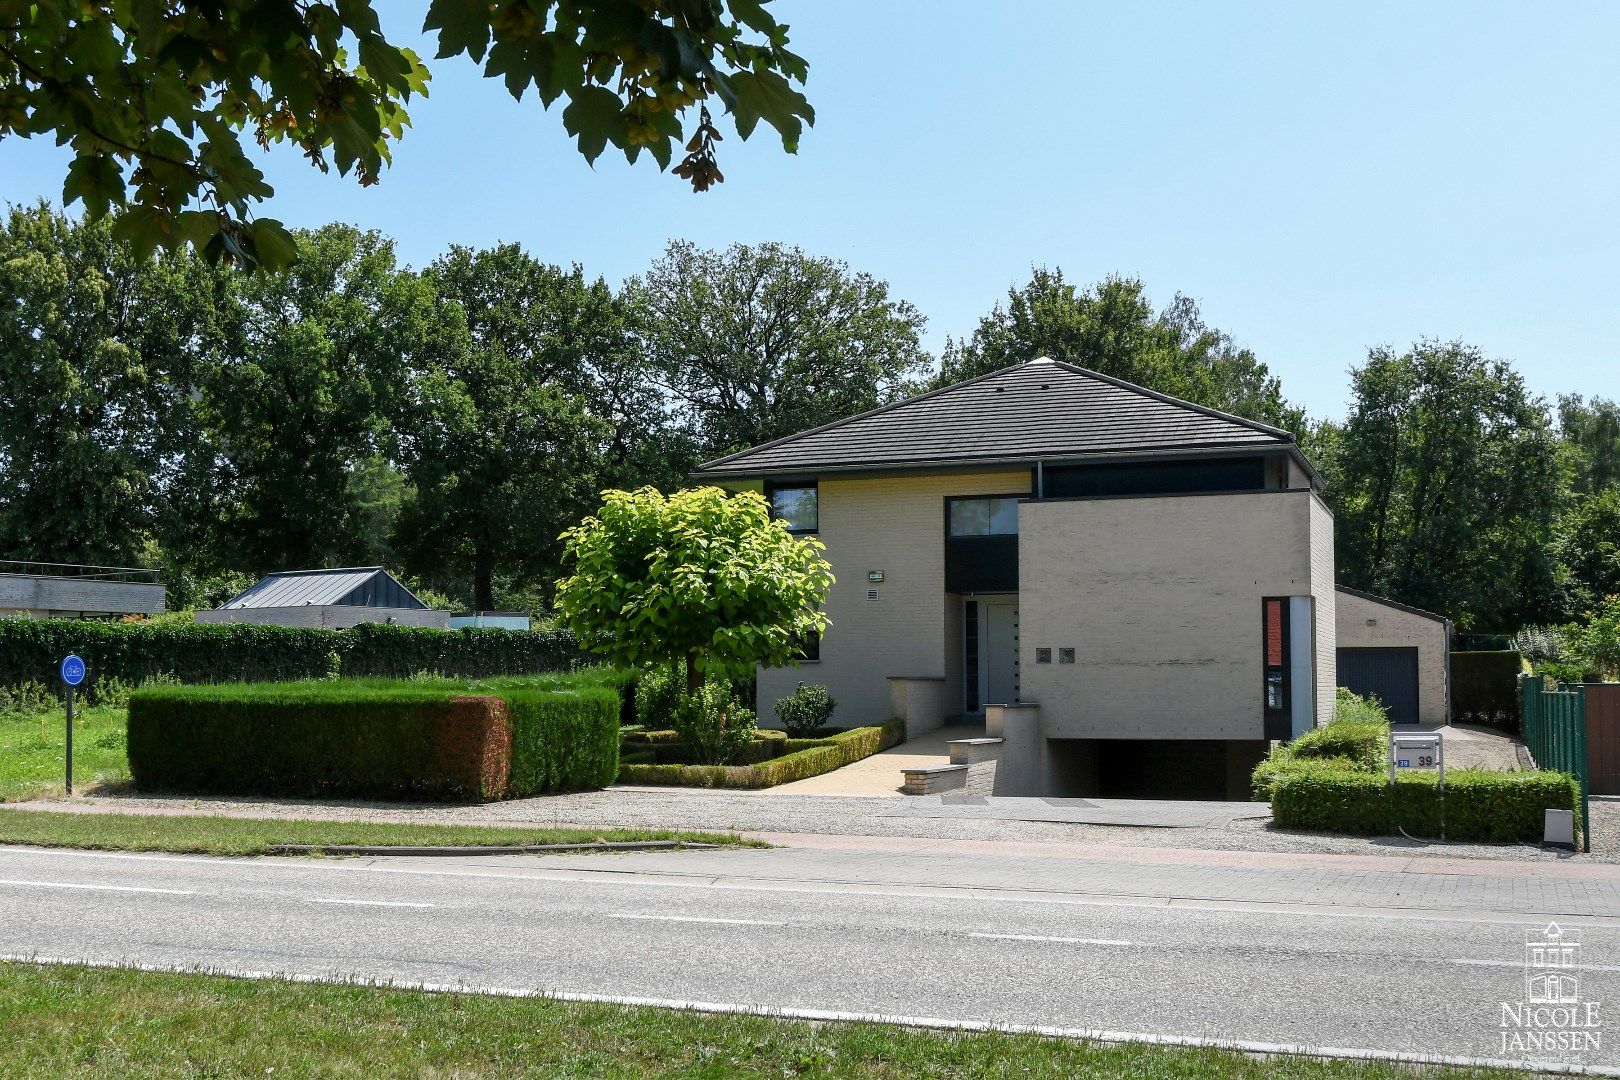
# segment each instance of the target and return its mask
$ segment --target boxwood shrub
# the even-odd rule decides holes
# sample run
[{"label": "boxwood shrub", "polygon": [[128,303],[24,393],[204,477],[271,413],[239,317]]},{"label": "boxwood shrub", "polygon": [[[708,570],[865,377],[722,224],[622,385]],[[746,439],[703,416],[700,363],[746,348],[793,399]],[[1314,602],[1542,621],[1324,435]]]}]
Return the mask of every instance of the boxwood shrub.
[{"label": "boxwood shrub", "polygon": [[1274,820],[1280,827],[1368,835],[1393,835],[1402,830],[1413,836],[1498,842],[1541,840],[1546,809],[1573,810],[1579,819],[1578,787],[1568,774],[1548,771],[1498,772],[1483,770],[1448,771],[1443,792],[1431,775],[1399,775],[1391,788],[1386,775],[1352,770],[1330,764],[1300,764],[1276,777],[1272,801]]},{"label": "boxwood shrub", "polygon": [[139,788],[253,794],[473,801],[606,786],[617,775],[620,698],[613,673],[589,672],[574,676],[477,682],[444,680],[345,680],[148,687],[130,697],[128,749],[133,780]]},{"label": "boxwood shrub", "polygon": [[769,787],[822,774],[872,755],[905,741],[904,721],[892,720],[885,725],[850,729],[824,739],[784,739],[785,754],[756,764],[723,766],[624,763],[619,770],[619,783],[753,789]]}]

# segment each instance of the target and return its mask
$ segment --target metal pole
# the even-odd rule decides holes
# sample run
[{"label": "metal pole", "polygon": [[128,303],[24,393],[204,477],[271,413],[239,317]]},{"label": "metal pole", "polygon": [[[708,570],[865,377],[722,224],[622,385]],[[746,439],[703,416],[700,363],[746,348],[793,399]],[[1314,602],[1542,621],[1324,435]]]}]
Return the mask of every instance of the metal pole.
[{"label": "metal pole", "polygon": [[68,796],[73,795],[73,738],[75,691],[75,687],[70,683],[67,688],[66,707],[65,773],[65,789]]}]

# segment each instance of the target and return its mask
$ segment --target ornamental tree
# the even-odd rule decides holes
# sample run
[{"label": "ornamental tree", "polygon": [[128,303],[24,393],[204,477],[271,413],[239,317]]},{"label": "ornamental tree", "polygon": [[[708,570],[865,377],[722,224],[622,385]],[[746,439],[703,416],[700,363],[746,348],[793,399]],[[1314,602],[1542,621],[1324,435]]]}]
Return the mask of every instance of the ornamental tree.
[{"label": "ornamental tree", "polygon": [[667,497],[647,486],[634,491],[608,490],[600,510],[563,534],[565,562],[574,572],[557,583],[556,606],[583,648],[624,665],[683,664],[688,695],[696,694],[709,674],[743,676],[759,664],[776,667],[795,663],[806,638],[830,625],[821,609],[834,579],[818,539],[792,536],[785,522],[771,518],[769,503],[757,492],[728,493],[715,487],[680,490]]}]

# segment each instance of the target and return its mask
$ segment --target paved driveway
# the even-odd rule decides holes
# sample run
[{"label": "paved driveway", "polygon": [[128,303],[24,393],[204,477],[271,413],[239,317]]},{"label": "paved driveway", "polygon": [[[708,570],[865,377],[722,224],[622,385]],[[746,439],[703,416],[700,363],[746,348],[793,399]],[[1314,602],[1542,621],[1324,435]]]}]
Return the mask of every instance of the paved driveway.
[{"label": "paved driveway", "polygon": [[909,740],[887,750],[829,773],[763,790],[766,794],[901,797],[902,769],[945,764],[949,762],[949,742],[953,740],[984,737],[983,725],[945,727]]}]

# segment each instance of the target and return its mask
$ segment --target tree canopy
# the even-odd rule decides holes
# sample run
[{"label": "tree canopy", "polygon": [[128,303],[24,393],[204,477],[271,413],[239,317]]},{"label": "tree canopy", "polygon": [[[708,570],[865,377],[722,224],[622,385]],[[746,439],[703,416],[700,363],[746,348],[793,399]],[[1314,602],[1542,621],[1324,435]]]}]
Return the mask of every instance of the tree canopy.
[{"label": "tree canopy", "polygon": [[620,664],[638,666],[685,664],[688,694],[695,694],[708,674],[748,676],[757,664],[783,666],[794,662],[808,636],[822,633],[829,624],[822,610],[833,578],[819,539],[793,536],[785,522],[772,519],[769,503],[757,491],[731,494],[713,486],[677,491],[667,497],[650,488],[605,491],[601,509],[564,534],[569,575],[557,583],[557,609],[584,648]]},{"label": "tree canopy", "polygon": [[1005,303],[996,305],[967,339],[948,341],[935,385],[947,385],[1042,356],[1071,363],[1180,398],[1301,433],[1304,427],[1304,412],[1283,400],[1279,380],[1249,351],[1204,323],[1196,303],[1180,294],[1163,311],[1155,313],[1141,280],[1113,276],[1083,291],[1065,280],[1062,269],[1037,268],[1026,286],[1009,290]]},{"label": "tree canopy", "polygon": [[879,406],[914,389],[929,365],[919,339],[926,321],[911,304],[891,298],[886,283],[835,260],[808,255],[798,248],[771,243],[752,247],[735,243],[721,252],[675,241],[647,273],[626,283],[626,295],[643,322],[645,352],[704,456],[717,456]]},{"label": "tree canopy", "polygon": [[1379,347],[1352,373],[1353,401],[1348,419],[1328,444],[1328,499],[1336,514],[1339,581],[1446,614],[1464,628],[1511,630],[1558,606],[1554,538],[1562,497],[1559,449],[1545,401],[1533,396],[1511,367],[1461,343],[1422,342],[1402,354]]},{"label": "tree canopy", "polygon": [[[62,187],[65,205],[81,201],[93,217],[124,206],[117,229],[139,255],[189,242],[212,260],[283,268],[297,255],[292,235],[274,218],[250,219],[254,207],[274,193],[244,147],[246,138],[265,148],[287,143],[314,166],[375,185],[410,123],[406,105],[429,90],[430,69],[414,51],[389,40],[374,0],[299,2],[292,0],[39,0],[8,4],[0,28],[0,137],[51,136],[74,152]],[[716,146],[723,138],[709,105],[718,101],[745,140],[763,119],[792,153],[814,113],[801,91],[809,70],[764,0],[424,0],[422,29],[437,33],[439,61],[466,57],[520,101],[531,91],[545,109],[566,97],[561,123],[587,161],[595,161],[610,143],[633,163],[644,151],[664,169],[686,148],[673,172],[701,191],[722,180]]]}]

